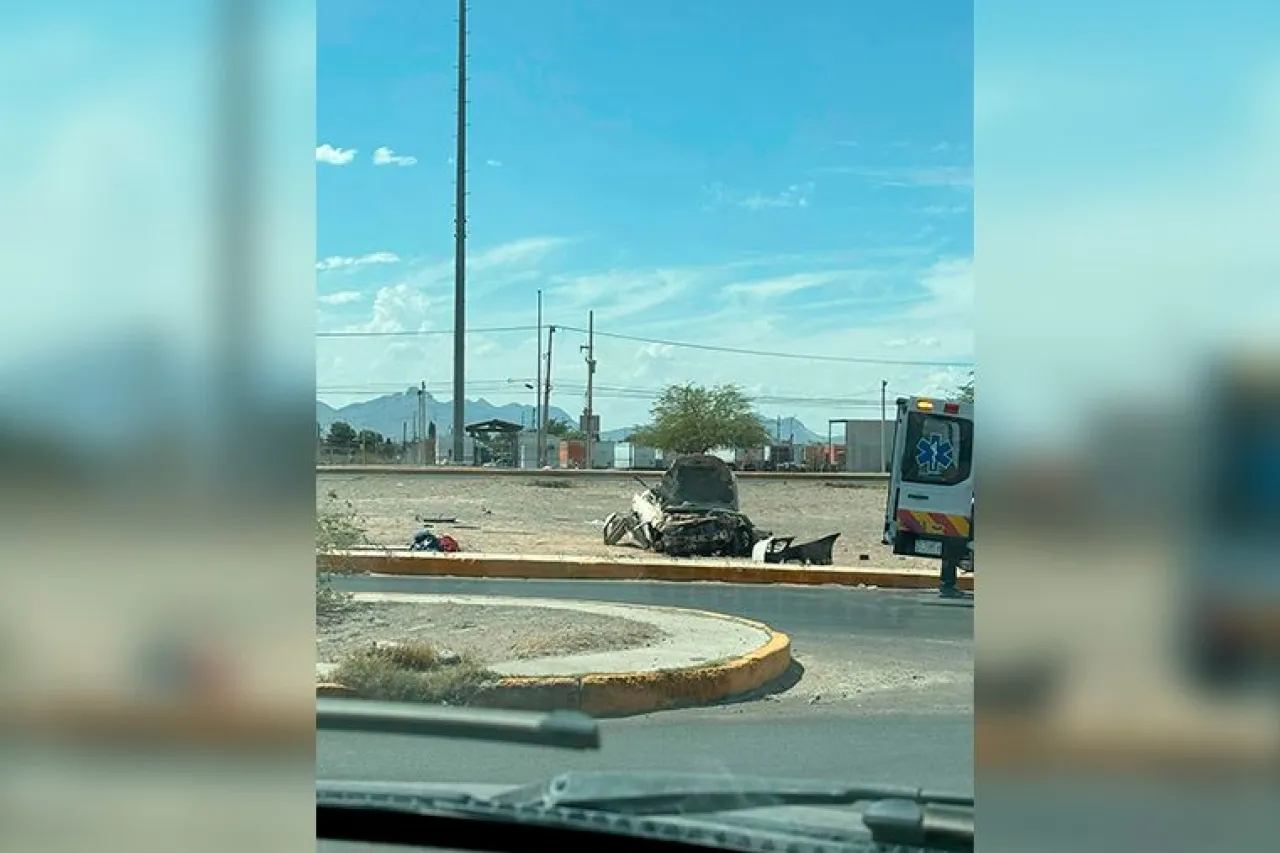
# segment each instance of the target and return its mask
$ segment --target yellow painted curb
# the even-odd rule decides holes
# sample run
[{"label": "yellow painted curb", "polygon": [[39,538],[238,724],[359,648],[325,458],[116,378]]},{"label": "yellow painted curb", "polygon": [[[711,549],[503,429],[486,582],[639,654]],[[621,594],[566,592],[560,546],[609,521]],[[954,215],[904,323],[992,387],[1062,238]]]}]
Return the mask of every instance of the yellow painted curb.
[{"label": "yellow painted curb", "polygon": [[[710,561],[643,559],[613,561],[596,557],[507,555],[458,553],[452,554],[400,551],[344,551],[317,554],[317,571],[333,570],[385,575],[483,578],[583,580],[635,580],[748,584],[771,584],[873,586],[886,589],[937,589],[940,573],[912,570],[902,571],[832,567],[771,566]],[[974,591],[974,575],[960,574],[957,585],[961,590]]]},{"label": "yellow painted curb", "polygon": [[316,693],[317,697],[322,698],[332,697],[337,698],[349,698],[355,695],[355,691],[350,688],[340,684],[331,682],[322,682],[316,684]]},{"label": "yellow painted curb", "polygon": [[[503,678],[476,698],[474,705],[512,710],[577,710],[599,718],[628,716],[683,707],[704,706],[748,694],[765,687],[782,676],[791,665],[791,645],[789,637],[761,623],[722,614],[677,608],[682,610],[749,625],[767,633],[770,637],[762,646],[740,657],[701,666],[636,673],[595,673],[578,676],[524,676]],[[320,688],[343,691],[349,696],[355,692],[338,685],[317,685],[317,696],[335,693],[320,694]]]}]

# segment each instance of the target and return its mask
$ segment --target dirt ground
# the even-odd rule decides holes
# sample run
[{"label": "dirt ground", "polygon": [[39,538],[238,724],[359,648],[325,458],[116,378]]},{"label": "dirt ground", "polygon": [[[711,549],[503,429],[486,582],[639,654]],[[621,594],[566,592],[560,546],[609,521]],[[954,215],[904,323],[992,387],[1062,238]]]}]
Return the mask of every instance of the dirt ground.
[{"label": "dirt ground", "polygon": [[[605,546],[602,540],[602,522],[610,512],[627,510],[639,483],[622,479],[545,479],[506,477],[318,473],[317,478],[317,506],[322,509],[333,493],[341,501],[349,501],[364,519],[370,537],[382,547],[406,547],[421,526],[415,516],[457,518],[457,524],[432,524],[433,531],[453,536],[464,550],[505,554],[637,555],[635,548]],[[857,567],[937,569],[937,560],[893,556],[881,542],[886,494],[885,486],[841,481],[745,479],[739,481],[740,506],[756,525],[778,535],[793,535],[801,541],[840,532],[834,551],[834,564]]]},{"label": "dirt ground", "polygon": [[350,612],[317,621],[317,662],[335,662],[345,653],[378,641],[422,640],[439,650],[473,656],[484,664],[544,657],[637,648],[658,642],[666,636],[659,628],[636,621],[590,613],[546,608],[361,601],[353,603]]}]

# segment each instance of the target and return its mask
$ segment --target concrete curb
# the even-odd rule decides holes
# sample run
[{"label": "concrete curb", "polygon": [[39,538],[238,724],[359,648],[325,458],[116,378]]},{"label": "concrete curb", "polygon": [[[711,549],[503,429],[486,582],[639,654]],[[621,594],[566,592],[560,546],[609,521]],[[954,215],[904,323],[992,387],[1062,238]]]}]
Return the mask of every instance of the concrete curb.
[{"label": "concrete curb", "polygon": [[[630,479],[637,475],[644,477],[661,477],[662,471],[655,470],[603,469],[553,469],[549,470],[439,466],[357,465],[319,465],[315,467],[315,474],[426,476],[444,476],[536,478]],[[884,473],[764,471],[736,471],[735,476],[740,479],[754,479],[800,481],[834,481],[886,485],[890,477]]]},{"label": "concrete curb", "polygon": [[[770,566],[713,560],[680,560],[653,558],[617,560],[595,557],[476,554],[470,553],[440,554],[426,552],[361,550],[317,553],[317,570],[404,576],[427,576],[479,578],[583,580],[638,580],[680,582],[713,582],[739,584],[773,584],[871,586],[887,589],[936,589],[939,583],[938,571],[857,569],[844,567],[814,567]],[[974,590],[974,576],[963,574],[957,579],[960,590]]]},{"label": "concrete curb", "polygon": [[[478,707],[533,711],[578,710],[598,718],[616,718],[684,707],[704,706],[749,694],[770,684],[782,676],[791,665],[791,644],[788,636],[758,622],[708,611],[677,608],[683,611],[748,625],[767,633],[769,638],[763,645],[739,657],[704,665],[648,672],[594,673],[572,676],[525,676],[505,677],[479,694],[471,704]],[[358,695],[353,690],[334,683],[317,684],[317,697]]]}]

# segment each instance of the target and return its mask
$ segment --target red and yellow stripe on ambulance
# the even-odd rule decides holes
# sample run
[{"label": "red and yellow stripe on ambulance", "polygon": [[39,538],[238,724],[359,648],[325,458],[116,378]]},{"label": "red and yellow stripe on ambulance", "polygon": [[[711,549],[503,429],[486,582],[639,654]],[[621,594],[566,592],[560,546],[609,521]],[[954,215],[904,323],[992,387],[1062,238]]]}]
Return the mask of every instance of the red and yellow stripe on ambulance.
[{"label": "red and yellow stripe on ambulance", "polygon": [[971,522],[967,516],[905,509],[899,508],[896,517],[899,529],[917,535],[969,538],[971,531]]}]

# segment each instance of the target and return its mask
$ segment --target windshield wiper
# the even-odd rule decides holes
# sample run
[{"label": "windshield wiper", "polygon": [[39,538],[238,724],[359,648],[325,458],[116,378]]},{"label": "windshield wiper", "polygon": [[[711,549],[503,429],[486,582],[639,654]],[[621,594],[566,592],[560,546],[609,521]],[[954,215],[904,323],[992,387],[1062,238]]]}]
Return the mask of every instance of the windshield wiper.
[{"label": "windshield wiper", "polygon": [[974,797],[909,787],[864,785],[720,775],[623,772],[569,772],[553,778],[548,784],[522,788],[496,797],[495,802],[642,816],[711,814],[786,806],[816,806],[865,805],[862,820],[877,842],[960,850],[972,850],[974,834]]},{"label": "windshield wiper", "polygon": [[317,699],[316,730],[393,734],[407,734],[543,746],[566,749],[593,750],[601,748],[598,723],[587,715],[572,711],[530,712],[431,705],[415,703],[395,703],[340,699]]}]

